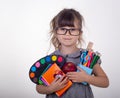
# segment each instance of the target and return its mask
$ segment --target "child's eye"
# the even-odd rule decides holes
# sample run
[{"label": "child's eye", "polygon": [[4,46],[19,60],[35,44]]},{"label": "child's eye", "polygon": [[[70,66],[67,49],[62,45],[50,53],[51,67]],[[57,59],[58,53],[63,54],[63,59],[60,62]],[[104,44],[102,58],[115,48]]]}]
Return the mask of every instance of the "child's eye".
[{"label": "child's eye", "polygon": [[73,28],[69,30],[73,31],[77,30]]},{"label": "child's eye", "polygon": [[67,30],[64,28],[60,28],[60,30],[65,31]]}]

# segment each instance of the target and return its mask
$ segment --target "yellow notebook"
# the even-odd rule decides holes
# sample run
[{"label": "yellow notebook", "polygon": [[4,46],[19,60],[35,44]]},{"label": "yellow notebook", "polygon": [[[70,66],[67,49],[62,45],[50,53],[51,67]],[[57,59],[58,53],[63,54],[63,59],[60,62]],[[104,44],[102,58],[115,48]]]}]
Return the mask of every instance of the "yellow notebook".
[{"label": "yellow notebook", "polygon": [[[42,78],[43,82],[47,85],[50,85],[53,80],[54,80],[56,75],[59,75],[57,76],[62,75],[64,76],[65,75],[61,69],[60,69],[56,63],[55,63],[51,65],[48,70],[44,73],[43,72]],[[73,83],[69,80],[67,84],[67,86],[62,89],[58,91],[56,91],[57,96],[61,96],[72,84]]]}]

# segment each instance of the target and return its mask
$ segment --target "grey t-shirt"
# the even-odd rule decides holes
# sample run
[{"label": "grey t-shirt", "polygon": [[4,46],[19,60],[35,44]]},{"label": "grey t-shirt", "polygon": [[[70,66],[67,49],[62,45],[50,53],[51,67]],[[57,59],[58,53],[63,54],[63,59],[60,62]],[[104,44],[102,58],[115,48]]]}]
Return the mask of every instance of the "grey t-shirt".
[{"label": "grey t-shirt", "polygon": [[[59,97],[54,93],[46,95],[46,98],[94,98],[93,93],[89,84],[85,85],[81,83],[73,83],[71,87],[61,96]],[[79,49],[81,50],[75,52],[72,54],[64,55],[58,50],[55,51],[51,54],[60,55],[61,55],[66,58],[66,62],[72,62],[76,65],[78,65],[80,62],[80,54],[82,50],[83,52],[83,49]],[[100,61],[99,59],[97,63],[101,63],[101,59]]]}]

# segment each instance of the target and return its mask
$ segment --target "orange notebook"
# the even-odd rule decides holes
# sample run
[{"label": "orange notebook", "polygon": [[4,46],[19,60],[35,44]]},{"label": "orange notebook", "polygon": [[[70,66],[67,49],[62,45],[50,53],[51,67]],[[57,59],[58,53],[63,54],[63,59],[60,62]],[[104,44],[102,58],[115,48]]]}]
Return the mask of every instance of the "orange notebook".
[{"label": "orange notebook", "polygon": [[[52,64],[48,70],[44,73],[43,72],[42,79],[46,85],[50,85],[53,80],[54,80],[56,76],[59,77],[61,75],[65,76],[63,75],[65,75],[61,69],[60,69],[56,63]],[[58,91],[56,91],[57,96],[61,96],[72,84],[73,83],[69,80],[67,84],[67,86],[62,89]]]}]

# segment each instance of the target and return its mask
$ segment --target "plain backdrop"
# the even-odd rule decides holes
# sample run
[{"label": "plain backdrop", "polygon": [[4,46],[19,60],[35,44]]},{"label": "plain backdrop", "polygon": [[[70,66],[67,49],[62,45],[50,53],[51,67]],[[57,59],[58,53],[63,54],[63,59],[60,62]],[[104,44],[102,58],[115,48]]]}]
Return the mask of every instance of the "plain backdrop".
[{"label": "plain backdrop", "polygon": [[120,98],[120,93],[119,95],[120,87],[119,85],[120,81],[120,59],[119,55],[120,47],[119,41],[120,43],[120,10],[119,12],[120,6],[120,0],[0,0],[0,98],[44,98],[44,95],[38,94],[35,89],[35,84],[30,81],[29,76],[29,70],[33,63],[37,60],[55,50],[49,43],[50,38],[49,33],[49,28],[50,30],[49,24],[51,20],[58,12],[64,8],[73,8],[79,11],[83,16],[85,20],[84,31],[83,36],[86,43],[82,46],[85,47],[90,40],[94,43],[93,47],[94,51],[98,51],[103,55],[101,56],[102,62],[102,67],[108,76],[110,81],[110,86],[107,88],[101,88],[93,86],[92,87],[94,94],[95,98]]}]

